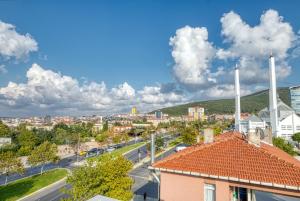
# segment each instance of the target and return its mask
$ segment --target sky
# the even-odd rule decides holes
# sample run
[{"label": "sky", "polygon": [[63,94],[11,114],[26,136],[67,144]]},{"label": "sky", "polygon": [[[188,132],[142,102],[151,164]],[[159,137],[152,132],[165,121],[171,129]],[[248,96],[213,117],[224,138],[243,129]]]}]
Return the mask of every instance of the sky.
[{"label": "sky", "polygon": [[234,97],[233,74],[234,65],[238,65],[240,69],[241,93],[245,95],[260,90],[268,88],[268,58],[271,53],[275,56],[278,86],[299,85],[300,81],[300,42],[299,38],[300,22],[299,1],[293,0],[287,2],[272,0],[244,2],[246,1],[174,0],[106,0],[95,1],[63,0],[42,1],[34,0],[10,0],[0,2],[0,116],[8,116],[81,115],[123,113],[129,112],[133,105],[143,112],[193,101]]}]

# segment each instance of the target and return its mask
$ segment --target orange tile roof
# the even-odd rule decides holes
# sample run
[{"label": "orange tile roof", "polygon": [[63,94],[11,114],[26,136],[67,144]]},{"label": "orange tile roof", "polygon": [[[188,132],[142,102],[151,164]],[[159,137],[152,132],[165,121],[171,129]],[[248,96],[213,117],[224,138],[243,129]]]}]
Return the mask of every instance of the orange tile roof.
[{"label": "orange tile roof", "polygon": [[170,171],[196,174],[210,176],[217,178],[232,178],[237,181],[242,181],[250,183],[256,182],[258,184],[278,187],[289,188],[296,190],[300,190],[300,162],[274,146],[264,143],[259,147],[249,143],[244,136],[236,132],[229,132],[216,137],[213,143],[205,144],[202,143],[192,146],[181,151],[153,164],[152,168],[158,169],[162,171]]}]

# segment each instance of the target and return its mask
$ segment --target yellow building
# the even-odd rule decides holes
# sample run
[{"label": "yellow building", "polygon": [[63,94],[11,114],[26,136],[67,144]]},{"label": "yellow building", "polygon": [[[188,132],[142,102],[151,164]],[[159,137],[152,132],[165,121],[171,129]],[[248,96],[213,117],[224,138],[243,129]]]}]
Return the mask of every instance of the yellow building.
[{"label": "yellow building", "polygon": [[136,115],[137,113],[137,109],[134,105],[134,107],[132,107],[131,112],[132,115]]}]

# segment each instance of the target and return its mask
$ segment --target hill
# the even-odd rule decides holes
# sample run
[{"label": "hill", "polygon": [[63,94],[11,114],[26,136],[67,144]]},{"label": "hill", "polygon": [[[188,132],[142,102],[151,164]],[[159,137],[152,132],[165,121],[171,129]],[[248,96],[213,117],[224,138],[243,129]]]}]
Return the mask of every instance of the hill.
[{"label": "hill", "polygon": [[[205,108],[206,114],[233,114],[235,110],[234,107],[234,99],[222,99],[218,100],[211,100],[195,102],[190,103],[171,107],[164,108],[160,109],[163,113],[168,114],[172,116],[187,115],[188,107],[197,106],[201,106]],[[245,96],[241,97],[241,112],[256,113],[269,105],[269,90],[264,90]],[[285,87],[286,88],[278,88],[277,90],[278,94],[282,101],[289,105],[290,105],[290,95],[289,88]]]}]

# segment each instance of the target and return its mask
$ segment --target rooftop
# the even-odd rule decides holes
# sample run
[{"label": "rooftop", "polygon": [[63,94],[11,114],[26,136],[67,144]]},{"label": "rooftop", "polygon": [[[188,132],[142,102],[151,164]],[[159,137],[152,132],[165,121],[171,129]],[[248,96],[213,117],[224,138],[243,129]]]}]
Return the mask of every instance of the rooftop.
[{"label": "rooftop", "polygon": [[254,183],[258,185],[271,186],[296,190],[300,190],[300,162],[274,146],[262,142],[259,147],[249,143],[248,142],[243,135],[237,132],[228,132],[217,137],[215,137],[214,142],[206,144],[202,143],[197,144],[170,156],[161,161],[155,163],[152,168],[162,171],[202,176],[250,183]]}]

